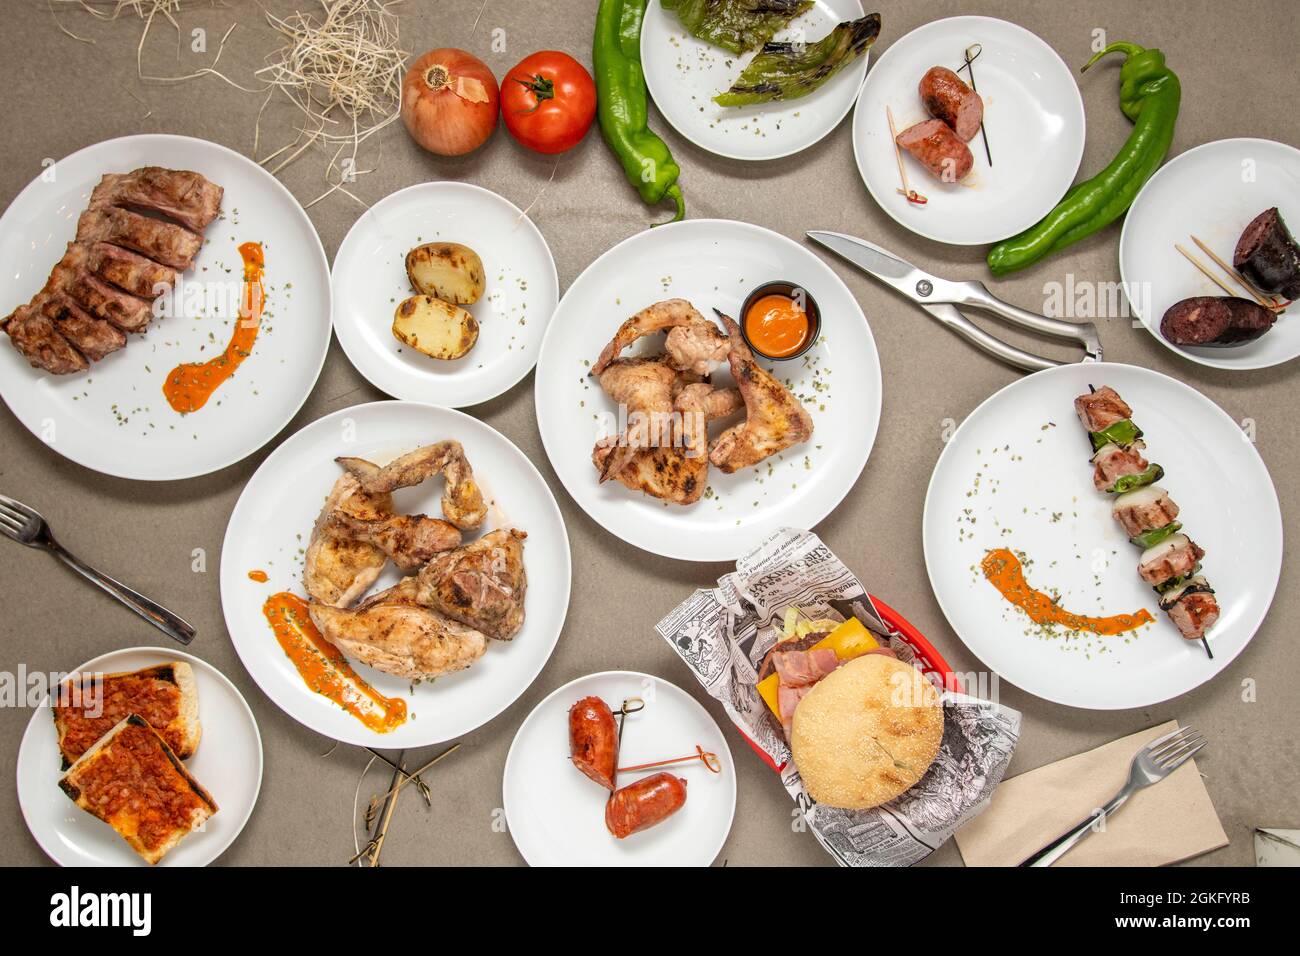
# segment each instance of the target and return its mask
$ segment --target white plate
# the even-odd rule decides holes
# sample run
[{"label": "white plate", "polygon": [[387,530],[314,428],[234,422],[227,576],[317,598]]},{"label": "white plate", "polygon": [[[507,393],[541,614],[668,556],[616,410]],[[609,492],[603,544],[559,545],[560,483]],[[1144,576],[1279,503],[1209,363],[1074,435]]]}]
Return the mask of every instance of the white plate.
[{"label": "white plate", "polygon": [[[632,671],[611,671],[585,676],[560,687],[539,704],[520,726],[507,756],[503,780],[504,806],[509,830],[522,856],[532,866],[706,866],[713,862],[727,839],[734,815],[736,795],[735,771],[726,739],[708,712],[683,690],[662,679]],[[568,712],[573,703],[587,696],[600,696],[615,712],[628,697],[641,697],[647,705],[641,712],[627,716],[620,748],[619,766],[630,766],[692,753],[697,745],[718,755],[722,773],[714,774],[697,761],[664,768],[687,781],[687,801],[680,810],[656,826],[620,840],[610,834],[603,821],[608,792],[577,770],[569,759]],[[657,770],[618,775],[617,784],[622,787]]]},{"label": "white plate", "polygon": [[[228,632],[244,664],[264,692],[289,715],[324,736],[355,745],[397,749],[423,746],[465,735],[498,715],[528,687],[552,654],[567,612],[571,577],[570,552],[564,523],[551,492],[535,468],[509,440],[485,424],[461,412],[416,403],[388,401],[355,406],[317,420],[283,442],[250,479],[232,513],[222,548],[221,597]],[[389,733],[378,734],[307,686],[277,642],[261,610],[266,597],[281,590],[302,594],[302,553],[323,502],[341,471],[333,459],[341,454],[360,456],[382,464],[425,443],[452,438],[461,441],[490,508],[483,532],[510,525],[526,531],[525,558],[528,581],[525,625],[511,642],[492,642],[484,656],[468,669],[412,688],[410,682],[353,662],[357,672],[383,695],[407,699],[408,720]],[[441,479],[394,493],[394,505],[404,513],[440,514]],[[401,576],[390,562],[371,592],[396,583]],[[260,568],[270,576],[267,583],[253,582],[247,573]]]},{"label": "white plate", "polygon": [[1248,294],[1225,275],[1190,239],[1195,234],[1229,264],[1242,231],[1258,214],[1275,205],[1294,234],[1300,227],[1300,149],[1264,139],[1239,138],[1209,142],[1183,153],[1158,170],[1139,193],[1125,219],[1119,246],[1120,272],[1133,312],[1161,344],[1198,364],[1225,369],[1259,369],[1280,364],[1300,356],[1300,324],[1294,307],[1279,317],[1274,327],[1258,340],[1233,347],[1188,347],[1171,344],[1160,332],[1160,320],[1171,305],[1192,296],[1224,296],[1224,292],[1174,249],[1180,244],[1244,298]]},{"label": "white plate", "polygon": [[[1250,641],[1269,609],[1281,571],[1283,532],[1278,499],[1264,463],[1239,426],[1213,402],[1181,382],[1141,367],[1092,363],[1061,366],[1013,382],[985,401],[964,421],[940,456],[927,491],[923,523],[925,559],[932,587],[952,628],[981,660],[1003,678],[1040,697],[1062,704],[1093,709],[1135,709],[1189,692],[1227,667]],[[1215,658],[1209,660],[1200,642],[1183,640],[1136,572],[1139,553],[1110,514],[1112,498],[1093,489],[1089,442],[1073,410],[1073,399],[1091,385],[1114,387],[1132,408],[1135,422],[1145,431],[1148,458],[1167,470],[1160,483],[1178,504],[1185,531],[1206,550],[1204,573],[1215,588],[1223,614],[1207,637]],[[1033,625],[978,572],[985,551],[998,546],[1024,552],[1034,563],[1026,568],[1027,581],[1039,591],[1059,591],[1062,605],[1073,612],[1106,615],[1148,609],[1157,620],[1131,634],[1105,638],[1043,639],[1028,631]]]},{"label": "white plate", "polygon": [[[200,658],[168,648],[142,647],[114,651],[87,662],[70,673],[131,671],[171,661],[186,661],[192,666],[197,689],[202,737],[195,755],[185,762],[188,769],[213,798],[219,808],[200,831],[188,835],[157,866],[204,866],[221,856],[246,825],[259,795],[263,765],[261,738],[254,716],[237,688],[213,666]],[[57,788],[63,773],[57,737],[47,695],[33,715],[24,734],[17,759],[18,800],[32,836],[51,859],[61,866],[149,866],[106,824],[79,808]]]},{"label": "white plate", "polygon": [[[664,10],[659,0],[652,0],[646,10],[641,37],[641,55],[647,87],[660,113],[682,136],[701,148],[720,156],[742,160],[769,160],[788,156],[810,147],[830,133],[849,112],[866,73],[870,50],[810,95],[794,100],[738,108],[718,106],[712,98],[730,87],[755,54],[736,55],[689,34],[675,13]],[[810,42],[821,39],[838,23],[861,18],[865,14],[860,0],[816,0],[815,6],[775,36],[776,41],[804,37]]]},{"label": "white plate", "polygon": [[[1050,211],[1072,184],[1082,159],[1085,136],[1085,115],[1081,96],[1071,70],[1045,41],[1018,25],[989,17],[965,16],[929,22],[890,45],[873,66],[859,96],[853,119],[854,151],[860,175],[874,199],[896,221],[921,236],[955,245],[977,245],[1000,241],[1034,224]],[[975,160],[973,170],[963,183],[942,183],[904,151],[909,185],[929,199],[926,205],[911,204],[897,190],[902,187],[885,109],[891,107],[898,132],[929,118],[918,95],[918,84],[927,70],[937,64],[955,70],[964,65],[963,52],[975,42],[983,45],[974,66],[976,86],[985,104],[984,124],[994,165],[989,166],[981,133],[968,143]]]},{"label": "white plate", "polygon": [[[390,194],[359,217],[340,246],[333,265],[335,331],[349,360],[373,386],[397,398],[451,407],[468,407],[494,398],[518,383],[536,363],[539,345],[558,298],[558,276],[550,251],[538,228],[513,203],[486,189],[465,183],[446,181],[417,184]],[[485,293],[478,302],[464,307],[480,322],[479,341],[465,357],[452,361],[435,360],[397,341],[390,330],[397,304],[414,294],[405,271],[405,256],[414,246],[433,241],[457,242],[470,247],[482,258],[485,274]]]},{"label": "white plate", "polygon": [[238,295],[242,264],[237,244],[260,240],[266,255],[266,312],[252,354],[201,410],[182,416],[171,409],[161,391],[166,374],[179,363],[207,360],[226,345],[233,327],[225,316],[175,316],[153,321],[145,335],[130,335],[128,345],[80,374],[55,376],[34,369],[6,340],[0,348],[0,394],[13,413],[32,433],[68,459],[105,474],[144,480],[174,480],[206,474],[238,462],[273,439],[301,407],[317,381],[329,343],[330,272],[318,235],[300,205],[278,180],[247,158],[213,142],[174,135],[148,134],[109,140],[81,150],[52,165],[53,182],[38,177],[14,200],[0,220],[0,315],[7,315],[40,289],[75,233],[77,220],[102,174],[153,165],[196,171],[225,188],[221,216],[205,230],[205,245],[183,280],[190,287],[216,291],[208,282],[232,283]]},{"label": "white plate", "polygon": [[[542,347],[535,384],[539,431],[553,468],[575,501],[601,526],[631,544],[654,553],[683,560],[722,561],[736,558],[772,531],[785,526],[811,529],[840,503],[860,475],[874,443],[881,410],[881,370],[874,340],[861,308],[836,274],[809,250],[779,234],[751,224],[727,220],[687,220],[638,233],[603,254],[575,280],[558,307]],[[823,340],[800,359],[765,364],[783,381],[792,380],[795,394],[818,396],[806,403],[816,430],[811,439],[749,469],[730,475],[709,469],[710,495],[688,508],[664,503],[611,481],[601,485],[591,461],[592,446],[604,432],[598,413],[613,413],[616,408],[588,373],[591,363],[626,318],[654,302],[674,297],[688,298],[705,316],[717,308],[736,318],[745,297],[759,284],[783,278],[805,288],[821,309]],[[662,349],[662,336],[650,336],[640,342],[642,350]],[[718,384],[732,383],[725,365],[713,375]]]}]

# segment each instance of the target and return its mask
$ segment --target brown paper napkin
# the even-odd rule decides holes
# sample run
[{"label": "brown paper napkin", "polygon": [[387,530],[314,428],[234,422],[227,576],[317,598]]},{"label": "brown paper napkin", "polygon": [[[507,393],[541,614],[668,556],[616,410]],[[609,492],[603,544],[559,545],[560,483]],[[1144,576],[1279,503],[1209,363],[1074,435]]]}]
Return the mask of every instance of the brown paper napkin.
[{"label": "brown paper napkin", "polygon": [[[1104,804],[1124,785],[1133,756],[1148,742],[1177,729],[1177,721],[1170,721],[1091,750],[1005,780],[995,792],[988,808],[954,835],[967,866],[1015,866]],[[1136,793],[1106,821],[1105,831],[1089,834],[1054,865],[1059,866],[1156,866],[1180,861],[1225,846],[1228,842],[1193,758],[1165,779]]]}]

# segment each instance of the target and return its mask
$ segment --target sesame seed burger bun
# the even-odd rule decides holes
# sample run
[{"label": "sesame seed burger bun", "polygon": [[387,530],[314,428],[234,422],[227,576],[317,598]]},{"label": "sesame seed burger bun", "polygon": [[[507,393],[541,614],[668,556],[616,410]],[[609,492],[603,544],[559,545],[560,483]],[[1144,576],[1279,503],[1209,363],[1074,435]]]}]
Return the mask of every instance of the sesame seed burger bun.
[{"label": "sesame seed burger bun", "polygon": [[937,755],[943,734],[944,716],[938,690],[913,666],[884,655],[872,654],[851,660],[817,683],[798,705],[794,714],[791,737],[792,756],[808,794],[821,804],[848,809],[867,809],[889,801],[919,782]]}]

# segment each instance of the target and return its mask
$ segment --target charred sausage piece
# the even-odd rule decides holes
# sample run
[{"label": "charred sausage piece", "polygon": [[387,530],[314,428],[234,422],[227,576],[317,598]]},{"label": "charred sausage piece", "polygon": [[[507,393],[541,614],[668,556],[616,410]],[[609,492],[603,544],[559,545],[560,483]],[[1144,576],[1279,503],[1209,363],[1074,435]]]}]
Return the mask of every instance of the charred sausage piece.
[{"label": "charred sausage piece", "polygon": [[615,720],[609,707],[600,697],[585,697],[576,703],[569,710],[569,730],[572,761],[579,770],[592,780],[608,790],[614,791],[618,751],[618,732]]},{"label": "charred sausage piece", "polygon": [[1259,338],[1272,327],[1276,317],[1272,311],[1248,299],[1232,297],[1199,296],[1180,301],[1168,309],[1161,320],[1161,332],[1171,343],[1183,345],[1236,345]]},{"label": "charred sausage piece", "polygon": [[1231,313],[1232,321],[1228,331],[1218,344],[1239,344],[1257,339],[1270,330],[1276,319],[1276,313],[1252,300],[1233,297],[1225,300]]},{"label": "charred sausage piece", "polygon": [[607,802],[605,817],[607,827],[612,835],[620,840],[656,825],[679,810],[686,801],[686,780],[665,772],[661,772],[614,791]]},{"label": "charred sausage piece", "polygon": [[1111,386],[1104,386],[1079,396],[1074,401],[1075,410],[1085,430],[1091,433],[1100,432],[1121,421],[1131,418],[1132,410]]},{"label": "charred sausage piece", "polygon": [[1208,345],[1217,343],[1231,329],[1233,319],[1231,310],[1222,298],[1211,296],[1199,296],[1186,299],[1176,303],[1167,310],[1161,320],[1161,333],[1170,342],[1180,345]]},{"label": "charred sausage piece", "polygon": [[1276,206],[1259,214],[1244,230],[1234,250],[1233,266],[1249,281],[1264,292],[1283,295],[1288,299],[1300,298],[1300,248],[1290,233]]},{"label": "charred sausage piece", "polygon": [[944,67],[936,66],[927,71],[920,82],[918,90],[927,112],[950,127],[963,142],[969,142],[979,130],[983,117],[983,105],[980,96],[953,71]]},{"label": "charred sausage piece", "polygon": [[1150,485],[1121,495],[1113,503],[1112,512],[1130,537],[1164,527],[1176,518],[1180,509],[1164,489],[1157,485]]},{"label": "charred sausage piece", "polygon": [[937,178],[945,182],[956,182],[968,175],[973,165],[973,158],[970,149],[943,120],[931,119],[915,125],[899,133],[896,139],[897,144],[913,156]]}]

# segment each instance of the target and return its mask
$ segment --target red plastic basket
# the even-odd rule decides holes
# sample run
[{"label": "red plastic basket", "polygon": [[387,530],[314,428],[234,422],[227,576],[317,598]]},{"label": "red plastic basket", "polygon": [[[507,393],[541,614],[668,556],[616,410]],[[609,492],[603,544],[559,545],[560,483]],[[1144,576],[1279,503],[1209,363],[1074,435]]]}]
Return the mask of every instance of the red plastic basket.
[{"label": "red plastic basket", "polygon": [[[961,692],[960,684],[950,666],[918,629],[892,607],[874,595],[867,594],[868,599],[876,615],[889,629],[891,637],[895,637],[909,645],[922,665],[922,672],[936,680],[946,690]],[[738,730],[750,746],[766,764],[779,774],[784,768],[784,764],[779,765],[746,734],[737,726]]]}]

